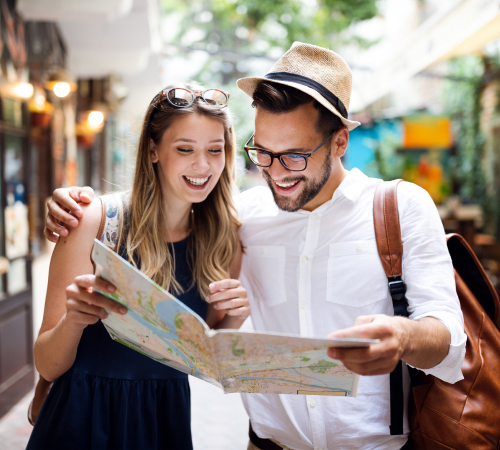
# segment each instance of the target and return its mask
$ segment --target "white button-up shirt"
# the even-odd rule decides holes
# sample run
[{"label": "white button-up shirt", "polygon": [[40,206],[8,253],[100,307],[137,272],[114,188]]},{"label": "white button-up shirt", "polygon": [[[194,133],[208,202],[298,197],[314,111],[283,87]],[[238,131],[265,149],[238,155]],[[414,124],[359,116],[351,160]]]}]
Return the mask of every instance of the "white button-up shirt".
[{"label": "white button-up shirt", "polygon": [[[253,323],[256,330],[283,332],[312,337],[325,337],[331,332],[352,326],[357,316],[377,314],[394,315],[386,277],[377,251],[373,221],[373,203],[374,191],[380,180],[369,178],[354,168],[342,182],[330,200],[312,212],[302,210],[292,213],[279,210],[268,187],[257,187],[244,192],[236,198],[241,221],[240,236],[244,249],[241,279],[248,292]],[[389,375],[361,377],[356,398],[346,398],[318,396],[245,394],[243,400],[254,430],[259,437],[273,439],[293,449],[399,449],[406,441],[409,430],[407,416],[404,422],[405,436],[391,436],[389,431],[390,419]],[[403,278],[406,284],[410,318],[415,320],[427,316],[435,317],[447,327],[452,338],[447,357],[435,367],[424,371],[452,384],[462,378],[461,368],[465,353],[464,323],[455,289],[454,272],[446,244],[444,231],[434,203],[424,190],[411,183],[401,183],[398,188],[398,201],[403,249]],[[409,392],[408,373],[404,370],[405,400]]]}]

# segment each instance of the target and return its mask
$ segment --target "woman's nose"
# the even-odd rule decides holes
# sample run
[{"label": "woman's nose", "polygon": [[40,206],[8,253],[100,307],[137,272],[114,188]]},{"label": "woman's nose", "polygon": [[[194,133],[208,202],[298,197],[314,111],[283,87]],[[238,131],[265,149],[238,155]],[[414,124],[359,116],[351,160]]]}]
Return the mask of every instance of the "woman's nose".
[{"label": "woman's nose", "polygon": [[208,161],[207,157],[204,153],[199,155],[198,154],[193,164],[193,169],[199,171],[205,171],[209,169],[210,165]]}]

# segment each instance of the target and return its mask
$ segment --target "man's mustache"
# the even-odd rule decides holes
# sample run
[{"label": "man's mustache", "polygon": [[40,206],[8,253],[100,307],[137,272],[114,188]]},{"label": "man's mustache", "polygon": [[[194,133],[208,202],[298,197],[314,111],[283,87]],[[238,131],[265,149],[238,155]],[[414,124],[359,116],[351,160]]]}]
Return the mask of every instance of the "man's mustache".
[{"label": "man's mustache", "polygon": [[[280,183],[295,183],[299,181],[307,181],[307,178],[304,176],[300,176],[298,177],[287,177],[279,180]],[[268,182],[274,181],[268,172],[264,170],[262,170],[262,172],[265,178]]]}]

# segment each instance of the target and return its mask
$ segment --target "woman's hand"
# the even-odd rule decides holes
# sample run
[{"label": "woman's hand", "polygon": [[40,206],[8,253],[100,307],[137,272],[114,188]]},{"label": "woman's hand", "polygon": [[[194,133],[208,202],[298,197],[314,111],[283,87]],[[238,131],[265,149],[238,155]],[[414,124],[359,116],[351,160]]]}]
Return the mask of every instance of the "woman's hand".
[{"label": "woman's hand", "polygon": [[210,294],[206,299],[207,302],[213,305],[214,309],[220,311],[224,311],[226,315],[235,317],[244,321],[250,314],[250,308],[246,289],[242,286],[240,281],[235,279],[227,279],[209,284]]},{"label": "woman's hand", "polygon": [[67,311],[64,320],[67,324],[73,328],[82,330],[89,325],[95,324],[100,319],[104,319],[108,317],[106,309],[122,315],[127,314],[127,309],[119,303],[109,299],[98,293],[93,291],[97,289],[104,292],[114,293],[116,289],[112,284],[99,278],[94,275],[83,275],[75,278],[74,282],[66,288],[66,307]]}]

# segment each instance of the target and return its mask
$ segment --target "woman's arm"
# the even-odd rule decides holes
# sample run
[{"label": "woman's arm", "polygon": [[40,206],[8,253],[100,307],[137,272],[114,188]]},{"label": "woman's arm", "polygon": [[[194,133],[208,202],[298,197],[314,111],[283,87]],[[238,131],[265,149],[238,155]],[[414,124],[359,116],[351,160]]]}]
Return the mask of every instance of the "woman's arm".
[{"label": "woman's arm", "polygon": [[246,291],[242,286],[238,279],[241,268],[242,254],[241,246],[239,246],[231,266],[230,271],[231,279],[211,283],[209,287],[212,294],[206,298],[209,305],[207,317],[207,324],[212,328],[219,329],[223,328],[230,329],[238,329],[250,314],[250,309]]},{"label": "woman's arm", "polygon": [[34,353],[37,370],[45,379],[52,381],[64,373],[72,366],[83,330],[89,324],[95,323],[107,315],[102,306],[116,311],[120,305],[98,294],[91,292],[92,288],[115,291],[110,284],[91,275],[94,271],[91,259],[91,252],[101,219],[102,210],[100,200],[96,199],[88,206],[82,206],[84,213],[79,227],[66,237],[61,237],[54,250],[51,260],[47,292],[43,320],[39,335],[35,343]]}]

